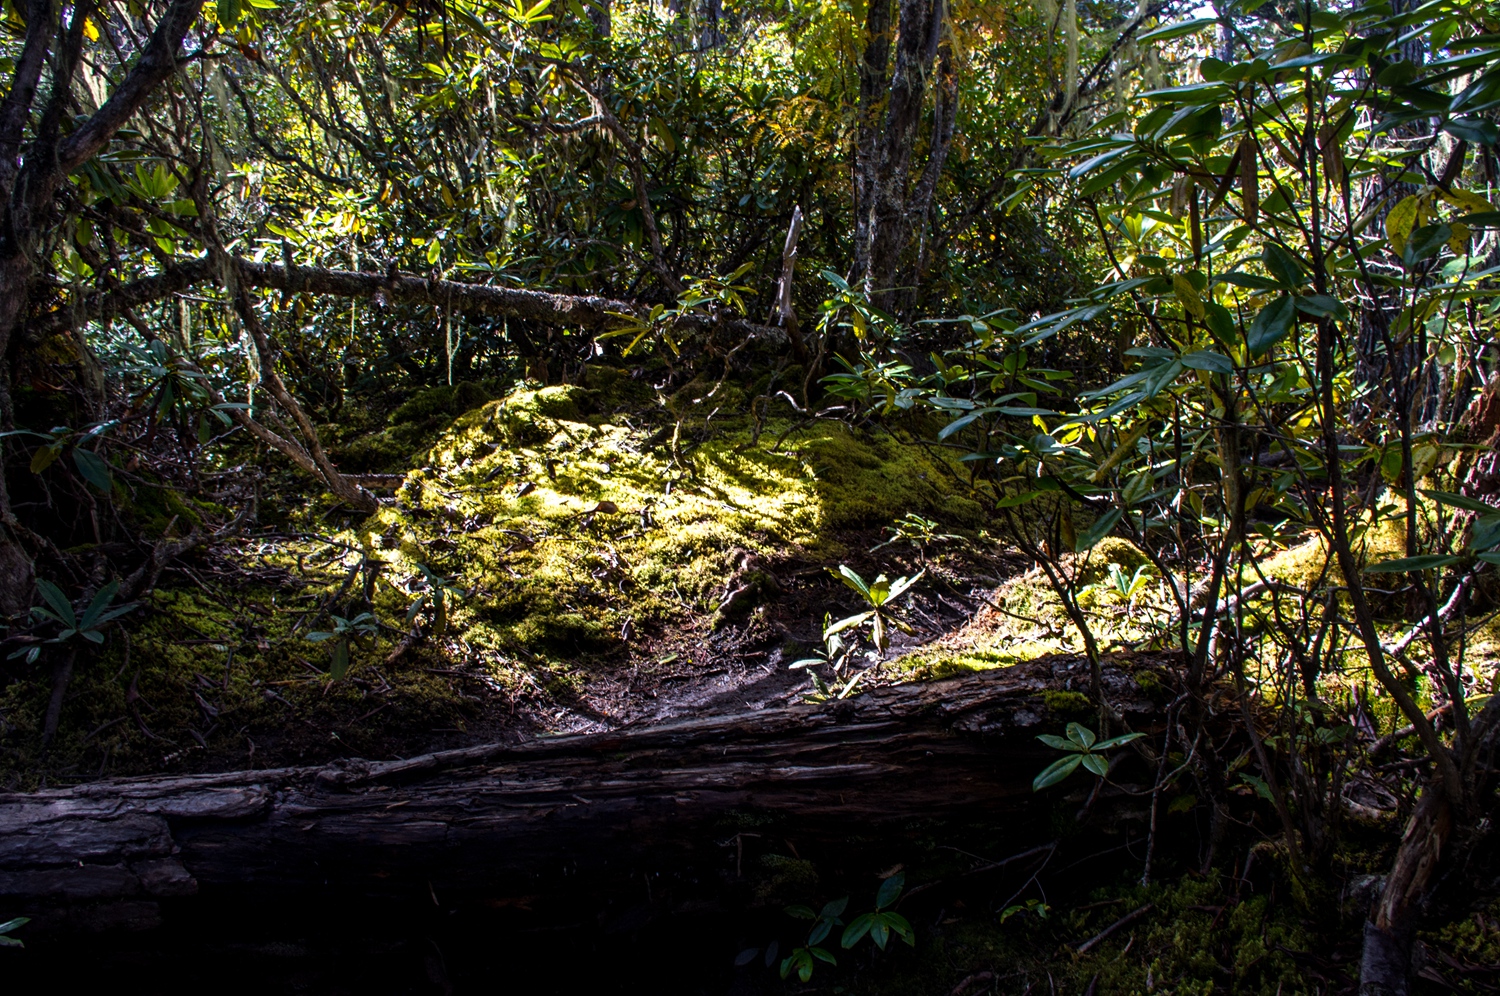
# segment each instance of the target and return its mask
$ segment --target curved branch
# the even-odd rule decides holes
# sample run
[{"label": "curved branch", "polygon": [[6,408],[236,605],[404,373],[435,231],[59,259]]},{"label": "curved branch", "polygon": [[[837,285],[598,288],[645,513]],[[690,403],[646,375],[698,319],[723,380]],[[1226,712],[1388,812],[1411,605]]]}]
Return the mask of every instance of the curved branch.
[{"label": "curved branch", "polygon": [[141,108],[153,90],[175,72],[178,64],[177,52],[186,34],[198,17],[204,0],[174,0],[158,24],[141,58],[127,75],[124,81],[89,120],[62,143],[58,150],[58,165],[62,175],[70,173],[104,148],[117,131]]}]

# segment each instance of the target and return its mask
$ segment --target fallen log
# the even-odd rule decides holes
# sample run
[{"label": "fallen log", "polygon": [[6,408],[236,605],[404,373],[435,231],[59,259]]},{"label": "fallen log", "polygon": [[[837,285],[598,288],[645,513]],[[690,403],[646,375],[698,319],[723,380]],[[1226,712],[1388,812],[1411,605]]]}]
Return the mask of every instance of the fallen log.
[{"label": "fallen log", "polygon": [[[585,876],[644,861],[683,861],[734,840],[740,826],[828,838],[871,833],[919,819],[1018,820],[1043,816],[1051,802],[1032,793],[1031,778],[1057,755],[1034,739],[1065,721],[1047,705],[1059,692],[1087,687],[1087,666],[1074,658],[1056,657],[954,679],[880,688],[846,701],[686,720],[607,733],[546,738],[518,745],[491,744],[386,762],[344,761],[321,766],[109,780],[64,789],[0,795],[0,896],[8,910],[119,903],[147,916],[155,900],[217,890],[218,894],[289,896],[309,888],[380,897],[413,888],[471,895],[558,875]],[[1161,710],[1135,679],[1141,668],[1165,669],[1167,659],[1140,656],[1110,663],[1103,672],[1108,695],[1135,728],[1149,728]]]}]

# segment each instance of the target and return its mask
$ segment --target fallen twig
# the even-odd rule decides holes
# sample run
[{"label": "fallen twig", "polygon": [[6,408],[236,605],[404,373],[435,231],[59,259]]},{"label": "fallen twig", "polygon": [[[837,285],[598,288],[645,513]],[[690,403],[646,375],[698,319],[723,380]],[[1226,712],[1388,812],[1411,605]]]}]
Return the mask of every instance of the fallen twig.
[{"label": "fallen twig", "polygon": [[1076,948],[1078,954],[1084,954],[1122,928],[1133,922],[1148,912],[1153,908],[1153,904],[1149,903],[1127,914]]}]

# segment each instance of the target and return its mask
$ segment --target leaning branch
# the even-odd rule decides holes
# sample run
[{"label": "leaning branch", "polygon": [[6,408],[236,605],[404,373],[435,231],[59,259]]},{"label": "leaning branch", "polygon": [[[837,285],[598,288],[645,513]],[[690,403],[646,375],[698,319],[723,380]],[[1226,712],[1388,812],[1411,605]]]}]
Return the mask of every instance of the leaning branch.
[{"label": "leaning branch", "polygon": [[[381,273],[259,263],[236,257],[230,259],[242,286],[353,299],[371,299],[394,304],[439,305],[462,313],[483,314],[593,330],[608,330],[648,316],[651,306],[632,301],[591,295],[568,295],[427,278],[397,271]],[[218,272],[206,255],[128,284],[84,296],[71,307],[54,313],[51,323],[37,323],[44,331],[54,331],[114,317],[135,308],[184,292],[197,285],[218,282]],[[723,322],[723,330],[736,338],[786,342],[786,330],[742,320]],[[720,328],[711,318],[689,315],[677,319],[676,332],[706,335]]]},{"label": "leaning branch", "polygon": [[104,148],[117,131],[139,110],[156,87],[176,71],[178,63],[177,53],[185,36],[197,19],[205,0],[175,0],[160,21],[140,59],[100,109],[60,145],[58,152],[59,174],[67,175]]}]

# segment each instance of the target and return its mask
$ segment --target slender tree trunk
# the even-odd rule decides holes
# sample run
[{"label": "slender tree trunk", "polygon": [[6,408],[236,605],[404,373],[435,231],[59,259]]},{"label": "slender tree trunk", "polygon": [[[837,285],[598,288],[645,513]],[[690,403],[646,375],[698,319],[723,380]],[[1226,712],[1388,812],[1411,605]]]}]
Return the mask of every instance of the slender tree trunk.
[{"label": "slender tree trunk", "polygon": [[864,29],[865,47],[859,63],[860,92],[854,162],[853,202],[855,225],[855,245],[852,277],[859,280],[868,269],[871,232],[870,205],[878,161],[877,145],[880,128],[882,101],[887,87],[889,59],[892,37],[892,0],[869,0]]},{"label": "slender tree trunk", "polygon": [[863,276],[863,288],[875,306],[888,311],[892,309],[902,254],[910,238],[907,211],[912,154],[921,117],[927,82],[936,58],[943,16],[944,0],[901,0],[899,29],[878,157],[869,191],[870,229],[869,261]]}]

